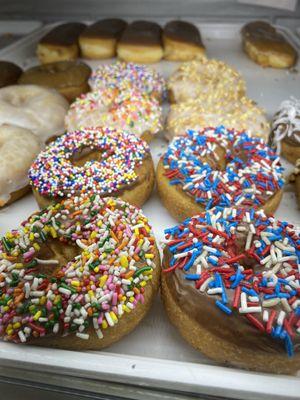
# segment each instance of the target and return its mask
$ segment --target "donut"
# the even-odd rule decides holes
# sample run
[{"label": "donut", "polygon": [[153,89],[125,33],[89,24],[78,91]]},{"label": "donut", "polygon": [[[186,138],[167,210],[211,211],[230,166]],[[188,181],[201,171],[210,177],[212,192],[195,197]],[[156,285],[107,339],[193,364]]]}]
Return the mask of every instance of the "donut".
[{"label": "donut", "polygon": [[265,372],[295,374],[300,367],[299,340],[300,299],[299,288],[299,249],[300,239],[299,232],[293,225],[266,216],[263,210],[227,208],[216,207],[191,218],[176,226],[165,230],[166,234],[162,275],[162,297],[168,316],[184,338],[195,348],[216,361],[241,368]]},{"label": "donut", "polygon": [[296,161],[294,169],[291,175],[289,181],[295,184],[296,197],[299,209],[300,207],[300,158],[296,160]]},{"label": "donut", "polygon": [[29,169],[29,179],[36,199],[41,208],[69,197],[78,195],[83,192],[91,195],[112,196],[120,197],[125,201],[140,207],[150,196],[154,183],[155,178],[154,169],[149,147],[146,143],[131,133],[104,127],[99,127],[94,129],[87,129],[79,131],[68,132],[49,144],[47,148],[40,153]]},{"label": "donut", "polygon": [[267,214],[271,214],[278,208],[283,192],[284,179],[279,157],[260,138],[253,138],[245,132],[240,132],[220,126],[216,128],[204,128],[198,131],[188,130],[184,136],[176,137],[171,141],[166,152],[160,159],[157,170],[157,181],[158,191],[163,203],[173,217],[180,221],[214,207],[229,207],[236,206],[250,208],[264,209]]},{"label": "donut", "polygon": [[270,137],[270,145],[281,155],[294,164],[300,156],[300,100],[292,97],[291,98],[282,102],[278,110],[275,114],[272,123],[272,131]]},{"label": "donut", "polygon": [[78,40],[81,33],[86,27],[86,25],[82,23],[74,22],[69,22],[55,27],[49,31],[46,35],[42,37],[38,44],[37,49],[37,56],[41,64],[54,63],[52,62],[75,60],[79,57],[79,53],[80,53]]},{"label": "donut", "polygon": [[187,129],[191,129],[196,130],[202,127],[214,126],[218,126],[222,125],[233,128],[239,131],[245,130],[250,134],[263,138],[267,143],[270,133],[270,124],[267,119],[265,111],[255,104],[254,101],[246,97],[242,97],[236,100],[226,102],[211,100],[207,99],[205,107],[202,100],[198,101],[197,99],[171,105],[167,120],[167,128],[166,137],[169,139],[184,134]]},{"label": "donut", "polygon": [[148,66],[122,62],[119,61],[112,64],[102,64],[92,73],[88,82],[93,91],[102,90],[108,88],[117,88],[121,90],[126,90],[133,87],[142,93],[156,98],[161,102],[166,96],[166,83],[163,77],[156,71]]},{"label": "donut", "polygon": [[22,69],[14,63],[6,61],[0,61],[0,88],[11,85],[17,83],[19,77],[22,73]]},{"label": "donut", "polygon": [[45,142],[52,138],[61,134],[64,132],[64,119],[69,106],[68,102],[58,93],[54,90],[35,85],[13,85],[0,89],[0,125],[5,124],[13,125],[30,130],[36,135],[41,142]]},{"label": "donut", "polygon": [[65,118],[65,126],[68,131],[89,127],[106,126],[117,128],[124,130],[128,130],[148,142],[152,140],[155,134],[162,130],[162,108],[156,100],[143,95],[135,90],[120,91],[117,89],[107,89],[88,93],[78,98],[71,106]]},{"label": "donut", "polygon": [[89,87],[87,82],[91,72],[91,68],[83,62],[75,61],[61,61],[59,62],[51,63],[33,67],[23,72],[19,80],[19,84],[34,84],[54,88],[70,102],[80,95],[89,91]]},{"label": "donut", "polygon": [[27,174],[29,167],[39,152],[41,146],[39,141],[35,135],[29,130],[16,126],[3,124],[5,125],[0,125],[0,207],[7,206],[27,193],[30,189]]},{"label": "donut", "polygon": [[159,62],[163,58],[162,37],[161,39],[162,29],[157,23],[148,21],[135,21],[130,23],[124,31],[117,45],[117,55],[119,59],[129,62],[133,62],[146,64]]},{"label": "donut", "polygon": [[281,68],[289,68],[295,65],[297,58],[297,52],[289,42],[285,38],[282,34],[277,31],[275,27],[264,21],[254,21],[245,25],[241,30],[244,51],[253,61],[263,67]]},{"label": "donut", "polygon": [[202,41],[199,29],[193,24],[189,22],[179,20],[175,20],[167,23],[164,27],[162,37],[164,49],[164,59],[171,61],[189,61],[194,59],[201,58],[205,55],[205,48]]},{"label": "donut", "polygon": [[120,38],[122,33],[128,24],[124,20],[116,18],[110,18],[98,21],[93,24],[89,26],[83,31],[79,37],[79,42],[81,53],[84,58],[95,59],[102,59],[111,58],[116,56],[116,51],[117,43]]},{"label": "donut", "polygon": [[153,234],[147,219],[140,210],[119,199],[106,198],[102,199],[97,195],[92,196],[81,194],[31,215],[18,229],[7,233],[1,240],[0,273],[1,280],[0,331],[1,338],[6,341],[78,350],[85,349],[101,349],[120,339],[135,328],[148,311],[159,286],[160,264],[159,255]]},{"label": "donut", "polygon": [[211,97],[220,101],[228,101],[235,100],[245,95],[246,88],[245,81],[237,71],[225,63],[217,60],[205,58],[184,63],[169,77],[168,85],[169,99],[171,103],[177,103],[187,101],[191,99],[197,99],[203,102],[203,106],[205,106],[207,99]]}]

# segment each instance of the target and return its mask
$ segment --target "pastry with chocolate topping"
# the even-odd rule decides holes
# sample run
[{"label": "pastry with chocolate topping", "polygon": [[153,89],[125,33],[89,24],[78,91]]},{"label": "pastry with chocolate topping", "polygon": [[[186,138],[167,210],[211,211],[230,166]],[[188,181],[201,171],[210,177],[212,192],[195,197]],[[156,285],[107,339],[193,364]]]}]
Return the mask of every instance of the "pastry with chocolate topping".
[{"label": "pastry with chocolate topping", "polygon": [[8,61],[0,61],[0,88],[11,85],[15,84],[18,80],[19,76],[22,74],[22,70],[20,67],[13,63]]},{"label": "pastry with chocolate topping", "polygon": [[148,21],[134,21],[125,29],[117,46],[117,54],[119,58],[127,62],[146,63],[152,63],[159,62],[163,56],[162,40],[161,36],[162,32],[161,27],[156,23]]},{"label": "pastry with chocolate topping", "polygon": [[300,319],[299,270],[299,232],[293,225],[266,216],[264,212],[237,208],[220,208],[216,207],[184,221],[179,225],[165,230],[165,244],[162,277],[162,297],[168,316],[184,338],[194,347],[202,353],[220,363],[251,370],[275,373],[296,374],[300,367],[300,336],[299,323]]},{"label": "pastry with chocolate topping", "polygon": [[37,56],[39,60],[42,64],[55,62],[62,61],[75,60],[80,54],[78,40],[80,33],[85,29],[86,25],[82,23],[74,22],[70,22],[55,27],[42,38],[39,43],[37,49]]},{"label": "pastry with chocolate topping", "polygon": [[284,68],[289,68],[296,64],[297,57],[297,53],[291,44],[287,41],[283,35],[276,30],[273,26],[266,22],[262,21],[254,21],[247,24],[243,27],[241,32],[242,36],[244,50],[252,60],[263,67]]},{"label": "pastry with chocolate topping", "polygon": [[124,20],[115,18],[105,19],[98,21],[91,25],[86,28],[81,34],[79,38],[79,42],[81,53],[84,58],[95,59],[103,59],[115,57],[116,51],[117,42],[125,28],[126,28],[127,24]]},{"label": "pastry with chocolate topping", "polygon": [[202,42],[200,32],[198,28],[195,25],[185,21],[175,20],[167,23],[164,28],[162,38],[163,38],[164,52],[164,59],[171,61],[189,61],[198,58],[200,58],[205,55],[205,48]]},{"label": "pastry with chocolate topping", "polygon": [[281,155],[294,164],[299,157],[300,159],[300,101],[292,96],[290,99],[283,101],[278,110],[274,116],[272,124],[272,130],[269,141],[272,147],[276,149],[278,154],[283,154]]}]

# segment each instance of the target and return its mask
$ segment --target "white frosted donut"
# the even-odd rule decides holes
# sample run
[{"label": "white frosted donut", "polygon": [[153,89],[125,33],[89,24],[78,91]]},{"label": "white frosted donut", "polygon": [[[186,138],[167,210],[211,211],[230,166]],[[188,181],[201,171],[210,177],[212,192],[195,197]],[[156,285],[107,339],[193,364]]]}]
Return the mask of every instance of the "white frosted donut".
[{"label": "white frosted donut", "polygon": [[13,85],[0,89],[0,125],[5,124],[15,125],[21,127],[31,130],[37,136],[41,142],[45,142],[50,138],[64,133],[64,118],[69,106],[68,102],[59,93],[52,89],[45,88],[37,85]]},{"label": "white frosted donut", "polygon": [[[25,188],[28,184],[28,170],[34,159],[41,149],[39,139],[30,131],[20,127],[5,124],[0,127],[0,206],[2,207],[11,200],[11,195]],[[15,194],[15,199],[21,196]]]}]

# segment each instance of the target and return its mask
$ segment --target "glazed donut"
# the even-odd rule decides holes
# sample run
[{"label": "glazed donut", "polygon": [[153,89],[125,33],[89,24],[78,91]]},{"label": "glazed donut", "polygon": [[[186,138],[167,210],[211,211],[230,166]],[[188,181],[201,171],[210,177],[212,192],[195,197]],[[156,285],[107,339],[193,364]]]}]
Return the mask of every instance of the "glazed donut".
[{"label": "glazed donut", "polygon": [[111,64],[102,64],[93,72],[89,80],[90,87],[95,91],[102,90],[108,88],[116,88],[122,90],[126,90],[133,87],[143,94],[156,97],[161,102],[166,96],[166,83],[163,77],[157,72],[155,70],[144,65],[140,65],[132,63],[118,62]]},{"label": "glazed donut", "polygon": [[159,194],[164,204],[172,216],[180,221],[216,206],[223,207],[238,206],[248,208],[263,208],[267,214],[271,214],[278,208],[283,192],[282,188],[284,184],[283,171],[279,158],[261,139],[250,137],[246,132],[239,132],[232,129],[228,130],[223,126],[216,128],[205,128],[198,131],[189,130],[184,136],[175,137],[159,162],[157,170],[157,182]]},{"label": "glazed donut", "polygon": [[167,244],[164,251],[162,282],[162,296],[165,307],[170,319],[187,341],[207,356],[219,362],[242,368],[275,373],[295,373],[300,369],[299,344],[300,297],[299,290],[299,231],[287,222],[281,222],[266,216],[262,210],[256,212],[252,209],[220,208],[216,207],[165,231]]},{"label": "glazed donut", "polygon": [[295,163],[300,156],[300,100],[291,97],[290,99],[282,102],[278,110],[274,116],[272,124],[272,130],[270,138],[270,145],[276,149],[278,153],[283,155],[289,162]]},{"label": "glazed donut", "polygon": [[30,189],[27,174],[29,168],[31,164],[40,150],[40,143],[34,134],[29,130],[15,126],[5,124],[0,126],[0,207],[2,207],[10,204],[24,195]]},{"label": "glazed donut", "polygon": [[270,125],[265,114],[264,110],[257,106],[253,101],[246,97],[242,97],[234,101],[225,102],[219,101],[208,102],[203,107],[203,101],[193,100],[171,105],[167,121],[167,128],[166,137],[169,139],[184,134],[187,129],[191,129],[196,130],[202,127],[215,126],[223,125],[241,131],[245,130],[251,135],[260,137],[267,141],[270,133]]},{"label": "glazed donut", "polygon": [[32,131],[42,143],[64,132],[64,118],[69,106],[67,101],[58,93],[54,90],[34,85],[13,85],[0,89],[0,125],[5,124],[18,126]]},{"label": "glazed donut", "polygon": [[245,25],[241,31],[244,51],[252,60],[263,67],[284,68],[289,68],[296,64],[297,58],[297,52],[289,42],[285,38],[282,34],[277,31],[275,27],[268,23],[263,21],[254,21]]},{"label": "glazed donut", "polygon": [[14,63],[6,61],[0,61],[0,88],[11,85],[17,83],[19,77],[22,73],[22,69]]},{"label": "glazed donut", "polygon": [[149,147],[145,142],[130,133],[112,129],[99,127],[99,128],[68,132],[49,144],[47,148],[39,154],[29,170],[29,176],[34,195],[41,208],[67,197],[75,196],[81,193],[98,194],[102,196],[117,196],[130,203],[140,207],[150,196],[154,183],[154,169]]},{"label": "glazed donut", "polygon": [[169,98],[171,103],[177,103],[186,101],[192,99],[202,100],[204,107],[208,99],[215,99],[221,101],[228,101],[235,100],[245,95],[246,87],[245,82],[241,76],[236,70],[225,63],[217,60],[202,58],[204,59],[184,63],[173,73],[169,79],[168,84]]},{"label": "glazed donut", "polygon": [[156,100],[143,95],[139,92],[135,90],[120,91],[117,89],[105,89],[87,93],[76,100],[70,107],[65,119],[65,126],[67,131],[90,127],[107,126],[129,131],[149,142],[153,139],[154,135],[162,130],[162,108]]},{"label": "glazed donut", "polygon": [[62,61],[59,62],[41,65],[33,67],[23,72],[19,80],[19,84],[34,84],[54,88],[70,102],[80,95],[89,91],[89,87],[87,82],[91,72],[91,68],[83,62],[75,61]]},{"label": "glazed donut", "polygon": [[148,311],[159,285],[160,261],[153,234],[147,219],[140,210],[118,199],[102,199],[98,196],[81,195],[61,202],[29,217],[18,230],[14,230],[3,236],[1,243],[0,270],[1,290],[0,321],[0,336],[6,341],[17,342],[77,350],[84,349],[101,349],[115,342],[135,328]]}]

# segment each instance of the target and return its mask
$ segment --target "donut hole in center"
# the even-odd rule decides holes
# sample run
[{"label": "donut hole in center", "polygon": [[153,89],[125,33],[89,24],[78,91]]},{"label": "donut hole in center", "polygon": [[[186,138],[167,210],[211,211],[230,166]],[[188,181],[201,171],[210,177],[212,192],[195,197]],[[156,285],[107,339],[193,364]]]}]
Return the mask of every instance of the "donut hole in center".
[{"label": "donut hole in center", "polygon": [[103,149],[87,147],[82,147],[72,155],[71,160],[72,164],[76,166],[83,167],[87,162],[91,161],[95,161],[100,162],[108,159],[113,153],[114,152],[108,149]]}]

